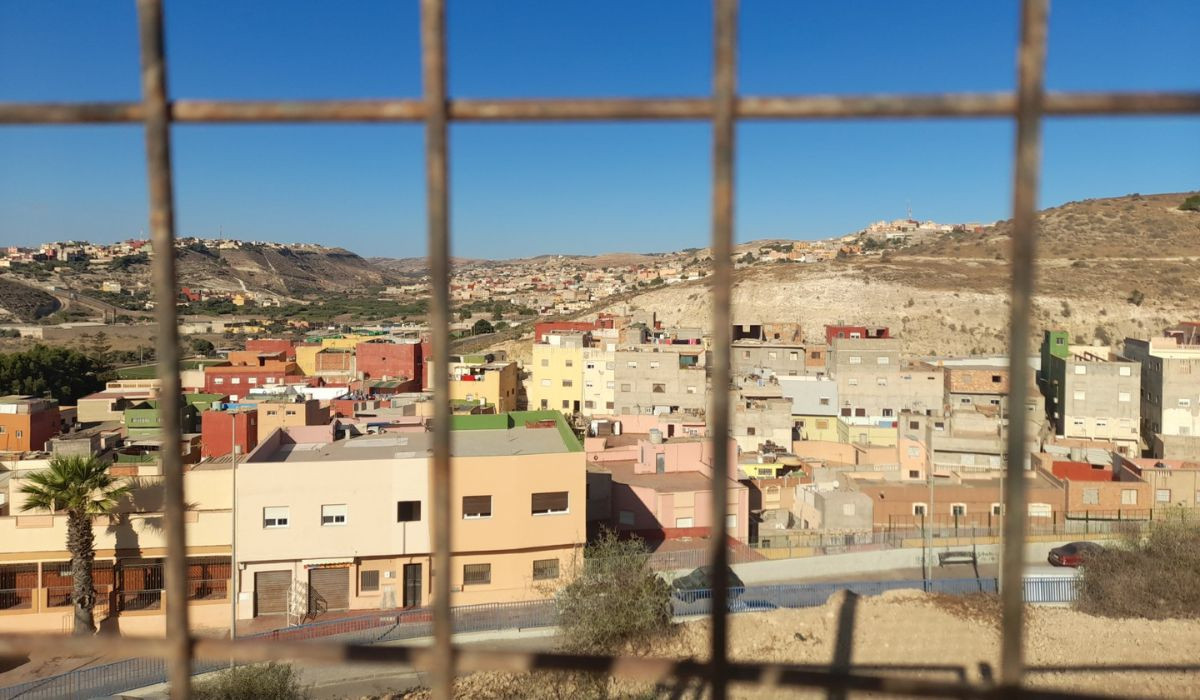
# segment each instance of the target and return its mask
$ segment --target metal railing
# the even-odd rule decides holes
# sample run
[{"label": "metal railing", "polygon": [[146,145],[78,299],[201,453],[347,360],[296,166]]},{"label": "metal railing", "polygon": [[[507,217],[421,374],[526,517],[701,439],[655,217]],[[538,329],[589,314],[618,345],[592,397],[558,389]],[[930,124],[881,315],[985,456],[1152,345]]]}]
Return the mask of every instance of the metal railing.
[{"label": "metal railing", "polygon": [[[143,100],[136,102],[0,104],[0,124],[143,123],[146,144],[158,369],[164,396],[180,394],[178,329],[175,302],[176,265],[170,130],[171,123],[423,122],[425,126],[432,355],[436,367],[449,365],[449,207],[447,126],[455,121],[707,120],[713,128],[712,273],[709,277],[713,290],[711,379],[715,387],[730,387],[730,304],[732,283],[734,122],[746,119],[1013,118],[1016,125],[1013,211],[1010,351],[1023,354],[1029,343],[1035,264],[1035,225],[1042,116],[1200,114],[1200,93],[1045,93],[1043,86],[1048,0],[1022,0],[1016,93],[907,95],[739,97],[735,91],[738,0],[714,0],[714,79],[712,96],[674,99],[620,99],[451,100],[446,92],[445,0],[421,0],[423,98],[416,100],[251,101],[168,100],[161,0],[137,0]],[[251,640],[226,641],[191,637],[188,624],[184,498],[180,453],[163,453],[165,520],[167,547],[167,640],[63,638],[23,634],[0,634],[0,654],[52,649],[57,654],[117,651],[166,658],[174,698],[188,699],[191,666],[195,658],[256,661],[288,656],[314,662],[335,660],[410,661],[432,674],[435,698],[450,698],[455,671],[569,669],[600,671],[649,680],[702,678],[708,681],[712,697],[723,700],[729,680],[924,696],[980,697],[1037,694],[1022,687],[1024,661],[1021,580],[1025,524],[1022,518],[1009,519],[1004,528],[1003,646],[998,686],[891,679],[841,671],[728,662],[725,614],[727,453],[716,449],[713,463],[715,526],[711,558],[717,575],[709,662],[624,657],[618,665],[610,657],[451,648],[450,576],[435,578],[432,649],[295,646]],[[434,379],[432,522],[435,571],[450,569],[450,407],[446,377]],[[1008,429],[1005,501],[1009,512],[1025,513],[1025,422],[1016,420]],[[711,392],[711,435],[729,434],[729,394],[723,390]],[[170,401],[159,403],[163,444],[179,443],[179,405]],[[1028,364],[1010,361],[1011,404],[1024,405],[1027,396]]]},{"label": "metal railing", "polygon": [[[804,608],[824,605],[834,593],[845,590],[865,597],[896,590],[914,590],[950,594],[996,593],[998,581],[994,578],[968,578],[927,581],[870,581],[748,586],[729,589],[727,610],[731,613],[768,611],[777,608]],[[133,658],[69,672],[0,689],[0,700],[29,700],[100,697],[160,684],[166,681],[166,667],[160,659]],[[247,637],[252,640],[316,642],[320,640],[363,645],[427,638],[432,634],[433,611],[427,607],[375,613],[288,627]],[[553,627],[558,624],[556,603],[552,598],[522,602],[471,605],[451,608],[456,632],[483,632]],[[1073,578],[1026,578],[1023,583],[1023,597],[1030,603],[1069,603],[1075,600],[1076,586]],[[676,620],[712,614],[713,591],[704,589],[673,595],[671,602]],[[225,668],[225,662],[213,661],[195,665],[194,675]]]}]

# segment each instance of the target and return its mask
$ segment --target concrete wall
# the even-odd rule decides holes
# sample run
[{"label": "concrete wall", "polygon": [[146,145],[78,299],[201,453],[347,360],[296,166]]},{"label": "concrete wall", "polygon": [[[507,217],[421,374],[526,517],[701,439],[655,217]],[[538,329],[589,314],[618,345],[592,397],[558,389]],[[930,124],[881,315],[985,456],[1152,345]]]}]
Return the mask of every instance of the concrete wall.
[{"label": "concrete wall", "polygon": [[792,414],[797,415],[814,415],[837,416],[840,404],[838,390],[838,384],[835,380],[825,377],[807,376],[803,377],[780,377],[779,382],[782,395],[792,401]]},{"label": "concrete wall", "polygon": [[[658,346],[648,345],[639,350],[620,350],[616,351],[616,411],[620,414],[642,414],[672,411],[698,413],[707,410],[707,381],[704,365],[704,352],[697,346]],[[697,365],[686,367],[680,367],[680,355],[697,356]]]}]

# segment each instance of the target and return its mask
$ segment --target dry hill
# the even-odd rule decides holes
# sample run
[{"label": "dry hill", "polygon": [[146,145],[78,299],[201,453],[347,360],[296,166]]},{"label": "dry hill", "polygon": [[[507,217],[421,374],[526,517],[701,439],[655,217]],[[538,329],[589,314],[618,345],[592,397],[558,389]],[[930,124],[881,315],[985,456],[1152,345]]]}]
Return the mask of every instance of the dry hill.
[{"label": "dry hill", "polygon": [[[798,319],[814,338],[822,325],[843,320],[888,325],[900,334],[907,352],[918,354],[955,354],[1005,352],[1010,274],[1007,259],[1011,224],[1002,222],[979,233],[946,234],[919,246],[816,264],[781,263],[754,265],[735,274],[734,317],[740,320]],[[1177,320],[1197,317],[1196,299],[1200,291],[1200,213],[1177,210],[1187,193],[1077,201],[1042,212],[1035,319],[1036,327],[1062,327],[1082,341],[1118,342],[1127,335],[1146,336]],[[707,325],[711,309],[707,282],[692,282],[655,289],[633,298],[627,306],[657,312],[667,325]]]}]

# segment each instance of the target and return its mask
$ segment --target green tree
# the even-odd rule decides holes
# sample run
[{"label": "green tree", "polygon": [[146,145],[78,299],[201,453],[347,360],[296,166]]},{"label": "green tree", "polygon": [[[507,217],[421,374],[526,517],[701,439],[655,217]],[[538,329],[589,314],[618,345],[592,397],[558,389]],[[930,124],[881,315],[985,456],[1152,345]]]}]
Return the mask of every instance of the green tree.
[{"label": "green tree", "polygon": [[213,343],[203,338],[192,338],[189,343],[189,345],[193,353],[205,356],[211,356],[215,351],[215,347]]},{"label": "green tree", "polygon": [[48,394],[64,405],[74,405],[79,398],[102,389],[111,372],[111,368],[105,360],[78,350],[38,344],[23,352],[0,354],[0,392],[43,396]]},{"label": "green tree", "polygon": [[486,334],[494,333],[494,327],[490,322],[484,319],[478,319],[472,327],[472,335]]},{"label": "green tree", "polygon": [[72,587],[71,599],[74,606],[74,633],[78,635],[94,633],[95,629],[93,610],[95,603],[92,566],[95,555],[93,525],[93,517],[112,513],[120,499],[128,493],[129,487],[115,479],[109,472],[109,465],[94,457],[68,456],[54,456],[50,461],[47,469],[29,474],[20,490],[26,496],[23,511],[42,510],[67,513],[67,545],[71,557]]},{"label": "green tree", "polygon": [[568,651],[582,653],[611,653],[628,643],[642,643],[669,628],[672,613],[669,586],[650,569],[649,552],[643,541],[637,538],[621,539],[612,530],[604,530],[595,541],[586,548],[581,572],[557,594],[559,626],[563,646]]}]

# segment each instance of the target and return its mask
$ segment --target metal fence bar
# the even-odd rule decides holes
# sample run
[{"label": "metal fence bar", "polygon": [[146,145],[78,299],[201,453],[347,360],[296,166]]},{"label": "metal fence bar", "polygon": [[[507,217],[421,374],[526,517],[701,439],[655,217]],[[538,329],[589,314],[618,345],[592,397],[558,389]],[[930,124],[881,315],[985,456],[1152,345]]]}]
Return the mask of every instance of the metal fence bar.
[{"label": "metal fence bar", "polygon": [[158,377],[161,383],[161,398],[158,403],[162,436],[166,448],[162,452],[167,556],[165,564],[167,599],[167,649],[172,698],[186,700],[190,697],[190,669],[191,655],[188,618],[185,506],[181,450],[181,411],[178,400],[181,393],[179,370],[180,353],[175,301],[176,275],[172,172],[162,9],[161,0],[137,0],[139,27],[151,237],[153,244],[153,285],[156,304]]},{"label": "metal fence bar", "polygon": [[727,635],[728,555],[726,514],[728,497],[731,364],[731,299],[732,293],[734,113],[736,85],[737,0],[714,0],[713,155],[712,226],[713,276],[711,406],[708,414],[712,420],[712,536],[710,560],[713,572],[714,597],[711,618],[710,685],[713,700],[724,700],[727,692]]},{"label": "metal fence bar", "polygon": [[[1036,199],[1040,158],[1040,128],[1046,48],[1047,0],[1022,0],[1021,33],[1018,51],[1018,106],[1013,210],[1011,312],[1009,345],[1010,405],[1022,407],[1026,401],[1029,367],[1026,357],[1029,341],[1036,258]],[[1002,624],[1001,685],[1017,688],[1023,681],[1024,651],[1024,601],[1022,581],[1027,520],[1027,485],[1025,477],[1026,424],[1024,420],[1009,421],[1003,506],[1009,515],[1004,521],[1002,553]]]},{"label": "metal fence bar", "polygon": [[[946,118],[1014,117],[1018,107],[1015,93],[954,93],[942,95],[881,93],[861,95],[744,96],[735,100],[735,118],[744,119],[804,120],[809,119]],[[714,116],[714,104],[710,98],[681,97],[677,98],[462,99],[447,101],[448,119],[458,121],[709,120]],[[423,122],[426,109],[423,100],[401,98],[366,100],[237,101],[182,99],[168,102],[170,120],[179,123],[322,123]],[[1043,113],[1048,116],[1147,115],[1190,114],[1200,111],[1200,92],[1053,92],[1045,94]],[[0,124],[42,124],[135,123],[144,121],[142,103],[134,102],[0,104]]]},{"label": "metal fence bar", "polygon": [[450,603],[451,585],[451,481],[449,376],[450,262],[447,143],[445,13],[444,0],[422,0],[420,7],[425,128],[428,247],[431,286],[430,323],[432,330],[434,423],[433,428],[432,491],[434,566],[434,648],[436,652],[433,679],[434,697],[438,700],[450,700],[453,694],[454,669],[453,626]]}]

